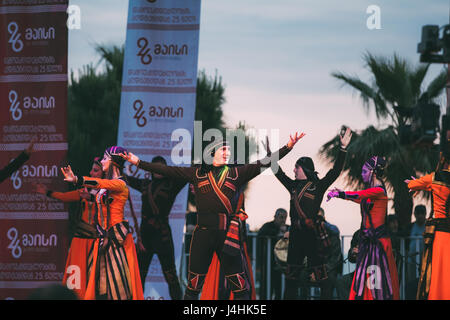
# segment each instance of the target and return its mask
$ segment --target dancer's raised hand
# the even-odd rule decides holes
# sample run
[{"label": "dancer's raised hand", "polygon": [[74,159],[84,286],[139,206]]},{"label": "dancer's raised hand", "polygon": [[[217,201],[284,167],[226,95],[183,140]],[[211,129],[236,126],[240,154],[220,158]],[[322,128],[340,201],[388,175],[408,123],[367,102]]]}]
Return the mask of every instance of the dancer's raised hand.
[{"label": "dancer's raised hand", "polygon": [[351,129],[347,127],[345,132],[344,135],[340,135],[340,144],[341,148],[346,149],[350,142],[351,141],[352,133]]},{"label": "dancer's raised hand", "polygon": [[77,178],[74,174],[70,166],[69,164],[67,167],[60,168],[64,176],[64,181],[75,183],[77,182]]},{"label": "dancer's raised hand", "polygon": [[124,159],[132,164],[137,166],[140,160],[139,157],[130,152],[126,152],[118,154]]},{"label": "dancer's raised hand", "polygon": [[409,184],[412,180],[416,180],[417,179],[413,176],[411,176],[411,179],[406,179],[403,181],[407,184]]},{"label": "dancer's raised hand", "polygon": [[290,137],[290,139],[287,145],[289,149],[290,148],[294,148],[293,147],[299,140],[305,136],[305,133],[301,132],[303,133],[298,134],[298,132],[296,132],[294,137],[293,138],[291,134]]},{"label": "dancer's raised hand", "polygon": [[[413,176],[411,176],[411,179],[405,179],[404,182],[408,185],[412,180],[416,180],[417,178]],[[418,193],[418,191],[410,190],[409,189],[409,193],[413,193],[413,195],[411,196],[415,197]]]}]

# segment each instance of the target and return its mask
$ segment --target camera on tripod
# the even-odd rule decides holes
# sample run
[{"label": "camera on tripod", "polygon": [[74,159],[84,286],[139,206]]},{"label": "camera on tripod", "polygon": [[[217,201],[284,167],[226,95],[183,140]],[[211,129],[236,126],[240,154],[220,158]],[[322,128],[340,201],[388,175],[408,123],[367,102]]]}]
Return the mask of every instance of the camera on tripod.
[{"label": "camera on tripod", "polygon": [[412,144],[418,146],[429,147],[433,146],[439,130],[440,106],[431,102],[426,98],[420,100],[414,107],[395,106],[394,109],[403,119],[404,123],[399,125],[399,136],[401,144]]},{"label": "camera on tripod", "polygon": [[[399,134],[401,143],[425,146],[429,147],[433,146],[439,131],[440,108],[438,104],[433,103],[425,96],[412,108],[407,108],[399,106],[395,107],[396,112],[406,120],[399,128]],[[420,62],[429,63],[442,63],[440,64],[450,63],[450,24],[439,28],[439,25],[426,25],[422,27],[421,42],[417,45],[417,50],[420,55]],[[441,151],[446,157],[450,157],[450,115],[443,115],[441,121],[439,146]],[[441,39],[439,34],[441,29],[443,30]]]},{"label": "camera on tripod", "polygon": [[[422,37],[417,50],[420,54],[420,62],[437,63],[450,63],[450,25],[443,26],[443,33],[442,38],[439,38],[439,31],[440,29],[438,25],[426,25],[422,27]],[[439,53],[442,51],[442,54]]]}]

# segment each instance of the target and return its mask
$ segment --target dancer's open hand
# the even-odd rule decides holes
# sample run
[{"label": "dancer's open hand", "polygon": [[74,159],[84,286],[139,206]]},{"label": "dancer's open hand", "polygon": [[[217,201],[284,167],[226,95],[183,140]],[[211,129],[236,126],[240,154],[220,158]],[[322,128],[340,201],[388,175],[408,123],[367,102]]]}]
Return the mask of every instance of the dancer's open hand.
[{"label": "dancer's open hand", "polygon": [[340,142],[341,148],[346,149],[350,142],[351,141],[352,133],[351,129],[347,127],[346,131],[345,131],[344,135],[340,135]]},{"label": "dancer's open hand", "polygon": [[69,164],[67,167],[60,168],[64,176],[64,181],[75,183],[77,182],[77,178],[72,171],[72,170]]},{"label": "dancer's open hand", "polygon": [[291,134],[290,137],[290,139],[287,145],[289,149],[290,148],[294,148],[293,147],[299,140],[305,136],[305,133],[301,132],[303,133],[298,134],[298,132],[296,132],[294,137],[293,138]]},{"label": "dancer's open hand", "polygon": [[417,179],[413,176],[411,176],[411,179],[406,179],[403,181],[407,184],[409,184],[412,180],[416,180]]},{"label": "dancer's open hand", "polygon": [[[411,179],[405,179],[404,181],[407,185],[413,180],[414,180],[418,179],[413,176],[411,176]],[[409,189],[409,193],[413,193],[413,195],[411,196],[415,197],[418,193],[418,191],[410,190]]]},{"label": "dancer's open hand", "polygon": [[139,162],[140,161],[139,157],[130,152],[124,152],[119,154],[122,158],[134,165],[137,165]]}]

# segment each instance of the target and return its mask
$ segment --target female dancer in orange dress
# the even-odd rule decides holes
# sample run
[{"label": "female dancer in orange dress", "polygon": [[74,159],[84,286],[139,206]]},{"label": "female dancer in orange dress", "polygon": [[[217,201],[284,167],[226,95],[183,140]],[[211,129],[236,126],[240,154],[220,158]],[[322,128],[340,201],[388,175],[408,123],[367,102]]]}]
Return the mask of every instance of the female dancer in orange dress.
[{"label": "female dancer in orange dress", "polygon": [[78,187],[94,188],[99,190],[96,196],[96,202],[98,213],[94,216],[97,230],[96,237],[89,259],[89,276],[84,300],[98,299],[121,300],[140,300],[144,299],[135,246],[128,222],[124,218],[124,207],[129,195],[128,187],[122,175],[124,160],[118,155],[127,151],[120,147],[114,146],[107,149],[101,162],[103,171],[106,175],[106,179],[102,179],[86,177],[76,177],[69,166],[62,169],[66,181],[74,183]]},{"label": "female dancer in orange dress", "polygon": [[[63,279],[63,285],[74,291],[80,299],[84,298],[87,285],[87,280],[89,276],[88,260],[89,254],[93,247],[94,242],[94,238],[88,237],[87,230],[92,230],[96,231],[94,224],[95,202],[95,196],[98,190],[93,188],[89,192],[84,188],[67,192],[57,192],[49,190],[42,184],[36,184],[36,190],[37,192],[52,198],[60,200],[64,202],[80,202],[81,211],[81,216],[76,223],[74,236],[71,242],[66,263],[65,271]],[[90,173],[90,177],[97,178],[103,178],[102,166],[100,162],[100,157],[95,157]]]},{"label": "female dancer in orange dress", "polygon": [[352,300],[382,300],[399,299],[399,286],[397,268],[393,254],[391,240],[387,234],[385,223],[387,214],[387,207],[388,199],[385,186],[381,179],[386,162],[382,157],[374,156],[365,163],[362,169],[362,177],[367,186],[366,190],[351,192],[334,189],[328,193],[328,200],[334,197],[338,197],[344,199],[360,203],[361,207],[362,221],[359,239],[357,264],[354,276],[349,299]]},{"label": "female dancer in orange dress", "polygon": [[432,192],[434,218],[430,218],[426,221],[424,239],[425,244],[424,251],[422,258],[421,271],[417,295],[417,299],[444,300],[450,300],[450,277],[449,273],[450,267],[450,216],[449,212],[450,206],[450,181],[449,162],[443,157],[441,157],[440,164],[437,171],[417,179],[409,180],[404,180],[412,191],[426,190]]}]

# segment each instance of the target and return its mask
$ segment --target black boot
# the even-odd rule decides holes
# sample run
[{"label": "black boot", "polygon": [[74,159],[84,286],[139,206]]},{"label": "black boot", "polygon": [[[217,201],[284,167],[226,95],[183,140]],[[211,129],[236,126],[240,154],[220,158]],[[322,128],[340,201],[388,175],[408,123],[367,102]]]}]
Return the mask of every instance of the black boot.
[{"label": "black boot", "polygon": [[182,294],[181,287],[178,280],[175,269],[167,271],[165,271],[163,273],[169,289],[169,293],[172,300],[181,300],[182,298]]}]

